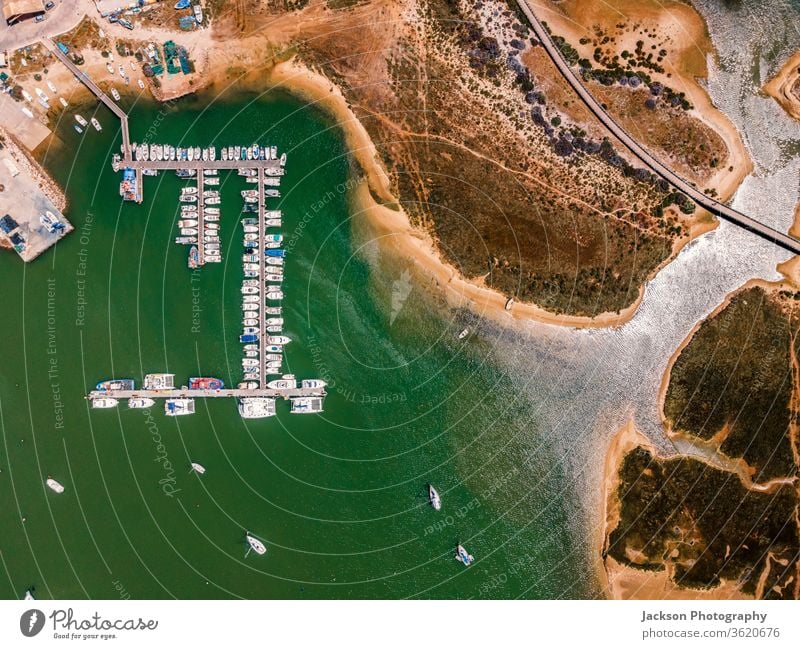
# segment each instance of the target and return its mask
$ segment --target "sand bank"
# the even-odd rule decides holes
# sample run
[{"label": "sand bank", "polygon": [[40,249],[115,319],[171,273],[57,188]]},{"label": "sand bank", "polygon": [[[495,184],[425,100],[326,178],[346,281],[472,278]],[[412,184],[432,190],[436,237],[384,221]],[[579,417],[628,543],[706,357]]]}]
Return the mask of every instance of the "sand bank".
[{"label": "sand bank", "polygon": [[764,92],[776,99],[788,114],[795,119],[800,120],[800,83],[800,50],[797,50],[784,64],[775,76],[766,83],[763,87]]}]

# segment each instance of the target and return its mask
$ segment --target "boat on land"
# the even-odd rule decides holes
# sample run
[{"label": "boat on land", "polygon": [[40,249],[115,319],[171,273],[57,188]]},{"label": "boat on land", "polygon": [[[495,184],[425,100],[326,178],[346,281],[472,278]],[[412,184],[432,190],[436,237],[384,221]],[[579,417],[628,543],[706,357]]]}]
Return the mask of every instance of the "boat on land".
[{"label": "boat on land", "polygon": [[191,469],[197,473],[201,475],[205,473],[206,469],[200,464],[195,462],[191,462]]},{"label": "boat on land", "polygon": [[131,390],[135,389],[135,382],[131,379],[113,379],[100,382],[96,385],[96,390],[101,391],[126,390]]},{"label": "boat on land", "polygon": [[145,89],[145,85],[143,81],[140,79],[138,79],[137,82],[138,86],[143,90]]},{"label": "boat on land", "polygon": [[290,374],[286,374],[288,375],[283,375],[280,379],[268,382],[267,384],[267,388],[276,390],[293,389],[297,388],[297,382],[295,376]]},{"label": "boat on land", "polygon": [[190,377],[189,382],[189,388],[192,389],[215,390],[224,389],[224,382],[218,378],[210,377]]},{"label": "boat on land", "polygon": [[64,488],[59,482],[52,478],[48,476],[47,481],[46,479],[46,484],[50,489],[59,494],[64,492]]},{"label": "boat on land", "polygon": [[67,100],[62,97],[59,97],[59,100],[62,105],[64,108],[68,107],[69,104],[68,104]]},{"label": "boat on land", "polygon": [[44,214],[40,215],[40,222],[48,232],[53,233],[64,229],[64,225],[53,212],[46,210]]},{"label": "boat on land", "polygon": [[467,551],[461,544],[457,544],[455,559],[461,562],[466,566],[469,566],[474,561],[474,557],[470,554]]},{"label": "boat on land", "polygon": [[104,409],[116,407],[119,403],[117,399],[111,398],[100,398],[98,399],[94,399],[90,402],[92,403],[92,408],[99,409]]},{"label": "boat on land", "polygon": [[141,398],[130,398],[127,403],[128,408],[135,409],[142,409],[151,407],[156,404],[154,399],[148,398],[143,397]]},{"label": "boat on land", "polygon": [[121,97],[119,93],[116,88],[112,87],[111,92],[112,96],[115,100],[116,101],[120,101]]},{"label": "boat on land", "polygon": [[114,74],[114,69],[109,62],[108,64],[107,62],[106,67],[110,74]]},{"label": "boat on land", "polygon": [[165,414],[168,416],[180,416],[194,414],[195,410],[195,404],[194,399],[188,398],[175,398],[165,400]]},{"label": "boat on land", "polygon": [[441,509],[441,499],[439,494],[432,484],[428,484],[428,489],[429,501],[432,507],[437,511]]},{"label": "boat on land", "polygon": [[255,552],[260,555],[264,555],[267,551],[266,547],[260,540],[253,536],[248,532],[246,532],[246,539],[248,543],[250,548]]}]

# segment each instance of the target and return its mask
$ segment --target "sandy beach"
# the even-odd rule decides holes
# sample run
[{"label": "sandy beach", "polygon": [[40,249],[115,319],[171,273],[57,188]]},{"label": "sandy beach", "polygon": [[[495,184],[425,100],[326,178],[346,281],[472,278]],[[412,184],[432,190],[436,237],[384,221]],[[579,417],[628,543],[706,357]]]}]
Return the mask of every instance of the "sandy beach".
[{"label": "sandy beach", "polygon": [[766,83],[763,87],[764,92],[776,99],[788,114],[794,118],[800,120],[800,98],[792,91],[800,78],[800,51],[797,51],[790,57],[786,61],[776,75]]}]

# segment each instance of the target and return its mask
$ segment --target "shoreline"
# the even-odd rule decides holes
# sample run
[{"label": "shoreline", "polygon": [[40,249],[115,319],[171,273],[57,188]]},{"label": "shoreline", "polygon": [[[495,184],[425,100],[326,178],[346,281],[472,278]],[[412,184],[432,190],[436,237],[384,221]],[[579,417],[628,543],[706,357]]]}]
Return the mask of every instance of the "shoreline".
[{"label": "shoreline", "polygon": [[604,458],[604,472],[601,488],[601,524],[597,527],[601,536],[595,547],[601,548],[597,556],[601,566],[601,579],[608,597],[617,600],[665,600],[676,599],[695,600],[754,599],[740,591],[734,582],[723,581],[719,586],[706,590],[683,588],[672,582],[672,571],[670,567],[656,572],[636,569],[625,565],[605,555],[608,535],[616,526],[619,520],[619,502],[614,495],[618,485],[618,470],[626,454],[635,447],[641,446],[648,450],[654,458],[661,459],[649,441],[635,426],[632,418],[613,435]]},{"label": "shoreline", "polygon": [[468,306],[474,312],[502,324],[531,320],[541,324],[575,328],[611,328],[623,325],[633,318],[644,296],[647,284],[667,265],[673,261],[683,248],[696,238],[717,228],[717,221],[707,216],[694,219],[688,235],[675,241],[669,255],[647,278],[646,282],[639,287],[636,299],[620,312],[606,312],[593,317],[553,313],[533,303],[516,302],[510,311],[504,310],[508,296],[494,289],[464,277],[441,257],[430,234],[413,226],[404,211],[391,209],[375,200],[374,195],[388,203],[398,203],[391,192],[389,178],[366,130],[351,111],[340,89],[328,79],[291,59],[277,64],[267,73],[275,88],[282,88],[328,113],[342,130],[347,148],[357,161],[365,177],[365,187],[354,191],[353,201],[356,211],[365,213],[372,220],[377,233],[383,238],[390,235],[396,252],[411,258],[421,271],[433,279],[442,290],[449,304],[458,307]]},{"label": "shoreline", "polygon": [[776,100],[789,116],[800,121],[800,99],[791,92],[793,88],[800,78],[800,49],[787,59],[775,75],[762,86],[762,90],[769,96]]}]

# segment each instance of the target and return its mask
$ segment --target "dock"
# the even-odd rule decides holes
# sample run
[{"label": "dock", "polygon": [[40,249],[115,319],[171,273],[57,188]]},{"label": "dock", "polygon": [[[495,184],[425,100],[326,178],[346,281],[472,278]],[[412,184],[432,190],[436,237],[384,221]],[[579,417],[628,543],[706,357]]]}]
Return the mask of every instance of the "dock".
[{"label": "dock", "polygon": [[[258,204],[259,236],[259,258],[260,276],[262,284],[262,295],[266,294],[266,282],[265,277],[266,273],[265,246],[266,242],[265,205],[266,200],[264,194],[264,168],[258,168],[258,184],[257,182],[259,200]],[[266,325],[267,315],[262,311],[259,322],[259,385],[262,389],[266,387],[266,344],[267,338]]]},{"label": "dock", "polygon": [[321,388],[306,388],[298,387],[289,389],[221,389],[217,390],[203,389],[190,389],[186,388],[162,390],[149,390],[145,389],[135,390],[108,390],[104,391],[96,390],[89,392],[86,398],[90,400],[105,398],[123,399],[136,398],[166,399],[185,398],[280,398],[288,400],[293,398],[310,397],[325,397],[326,391]]}]

